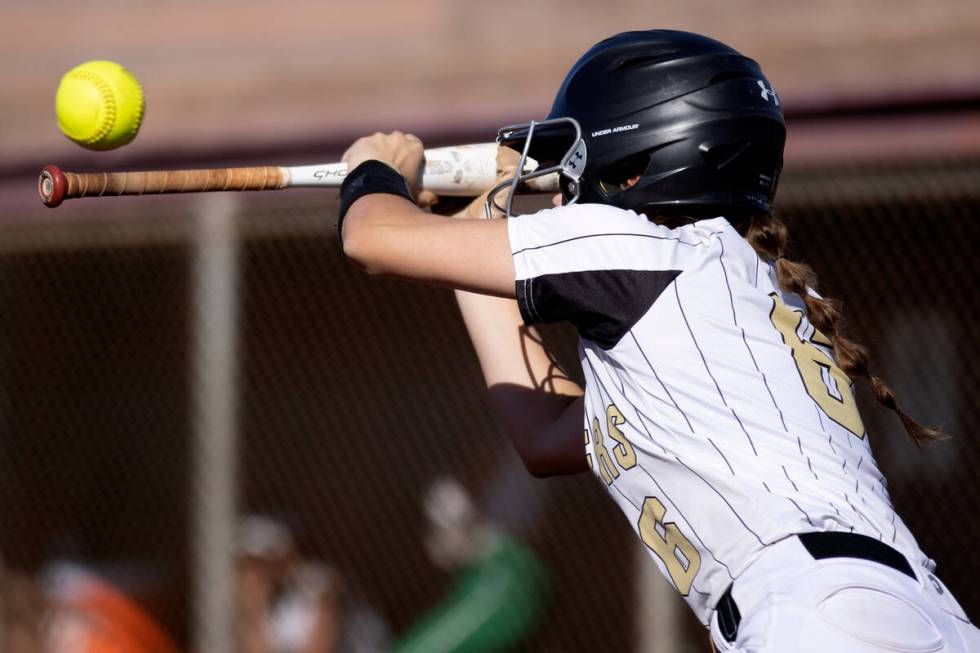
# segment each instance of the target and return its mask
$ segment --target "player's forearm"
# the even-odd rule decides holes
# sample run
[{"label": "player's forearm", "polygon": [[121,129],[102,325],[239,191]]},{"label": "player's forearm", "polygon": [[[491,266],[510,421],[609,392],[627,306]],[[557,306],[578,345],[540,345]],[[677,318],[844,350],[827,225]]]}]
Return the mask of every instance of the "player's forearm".
[{"label": "player's forearm", "polygon": [[578,473],[587,469],[581,434],[582,409],[580,398],[583,390],[569,378],[545,349],[536,330],[523,324],[516,301],[457,291],[457,300],[480,363],[498,419],[507,431],[516,449],[530,472],[537,476]]},{"label": "player's forearm", "polygon": [[456,296],[465,324],[479,359],[488,387],[503,384],[510,384],[535,390],[547,394],[576,397],[582,394],[581,388],[568,377],[546,350],[536,329],[525,325],[521,317],[515,300],[481,295],[457,290]]},{"label": "player's forearm", "polygon": [[499,221],[456,220],[427,213],[402,197],[380,193],[363,196],[352,204],[342,224],[342,236],[344,253],[371,274],[469,290],[501,296],[514,296],[513,265],[507,240],[506,225]]},{"label": "player's forearm", "polygon": [[587,461],[583,433],[583,398],[579,396],[561,404],[561,413],[555,414],[551,411],[559,406],[557,400],[553,406],[541,407],[549,409],[548,417],[529,426],[535,415],[526,411],[530,408],[526,398],[527,390],[498,386],[490,390],[491,400],[497,413],[503,415],[519,415],[519,422],[510,424],[509,433],[513,444],[529,472],[534,476],[540,478],[581,473],[589,470]]},{"label": "player's forearm", "polygon": [[371,274],[386,275],[398,268],[397,252],[395,240],[400,232],[411,235],[411,228],[426,215],[421,209],[405,199],[397,196],[384,194],[375,194],[361,197],[351,205],[341,224],[341,237],[344,253]]}]

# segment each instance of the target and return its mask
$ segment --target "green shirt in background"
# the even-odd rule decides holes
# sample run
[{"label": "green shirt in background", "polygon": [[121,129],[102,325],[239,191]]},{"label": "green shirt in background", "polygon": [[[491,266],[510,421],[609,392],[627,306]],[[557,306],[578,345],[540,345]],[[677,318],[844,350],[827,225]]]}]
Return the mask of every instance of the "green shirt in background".
[{"label": "green shirt in background", "polygon": [[495,653],[511,650],[534,631],[547,598],[547,572],[542,564],[524,544],[502,534],[481,559],[466,567],[459,573],[450,595],[438,606],[413,626],[395,645],[393,653]]}]

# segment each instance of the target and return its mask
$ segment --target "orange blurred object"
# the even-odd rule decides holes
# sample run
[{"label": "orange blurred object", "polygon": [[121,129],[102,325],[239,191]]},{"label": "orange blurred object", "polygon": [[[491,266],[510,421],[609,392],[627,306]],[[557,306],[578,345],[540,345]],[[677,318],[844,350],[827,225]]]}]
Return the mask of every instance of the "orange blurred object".
[{"label": "orange blurred object", "polygon": [[51,653],[179,653],[170,636],[133,600],[105,581],[86,572],[73,570],[60,573],[51,593],[54,611],[49,633]]}]

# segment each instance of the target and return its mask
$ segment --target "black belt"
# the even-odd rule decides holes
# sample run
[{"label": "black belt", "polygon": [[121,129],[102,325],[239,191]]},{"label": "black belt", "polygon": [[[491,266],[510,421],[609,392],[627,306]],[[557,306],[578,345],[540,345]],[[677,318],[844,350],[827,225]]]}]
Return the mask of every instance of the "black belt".
[{"label": "black belt", "polygon": [[[859,534],[835,532],[814,532],[797,536],[801,543],[815,560],[840,557],[856,558],[876,562],[896,570],[914,579],[917,577],[907,559],[897,551],[876,539]],[[729,585],[716,606],[719,628],[726,641],[730,643],[735,641],[741,618],[739,610],[731,594],[733,585]]]}]

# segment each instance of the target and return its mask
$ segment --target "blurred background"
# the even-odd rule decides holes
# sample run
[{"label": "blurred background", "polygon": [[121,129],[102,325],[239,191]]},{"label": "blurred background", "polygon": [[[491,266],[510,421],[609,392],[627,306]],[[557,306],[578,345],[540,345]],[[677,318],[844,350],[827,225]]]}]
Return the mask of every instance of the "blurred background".
[{"label": "blurred background", "polygon": [[[979,441],[980,343],[974,332],[980,313],[980,70],[980,5],[974,0],[783,0],[585,3],[578,0],[480,3],[443,0],[332,2],[0,0],[0,511],[0,651],[15,653],[46,651],[321,653],[329,651],[707,651],[707,637],[665,582],[600,485],[590,478],[530,479],[492,419],[476,362],[449,292],[396,282],[368,280],[341,258],[335,238],[336,190],[78,200],[51,211],[36,199],[36,174],[48,162],[79,171],[334,161],[355,136],[376,130],[411,129],[431,145],[492,140],[499,125],[545,116],[565,71],[591,43],[621,30],[656,27],[694,30],[721,39],[758,60],[780,94],[789,127],[786,168],[776,205],[794,233],[794,256],[814,264],[825,292],[848,302],[850,332],[871,347],[878,372],[894,385],[909,413],[947,428],[954,439],[923,451],[906,442],[898,420],[866,403],[863,413],[896,506],[972,619],[980,617]],[[113,152],[89,153],[61,136],[54,117],[54,93],[62,73],[87,59],[122,62],[143,82],[148,107],[141,133],[132,144]],[[574,369],[574,341],[559,327],[547,338]]]}]

